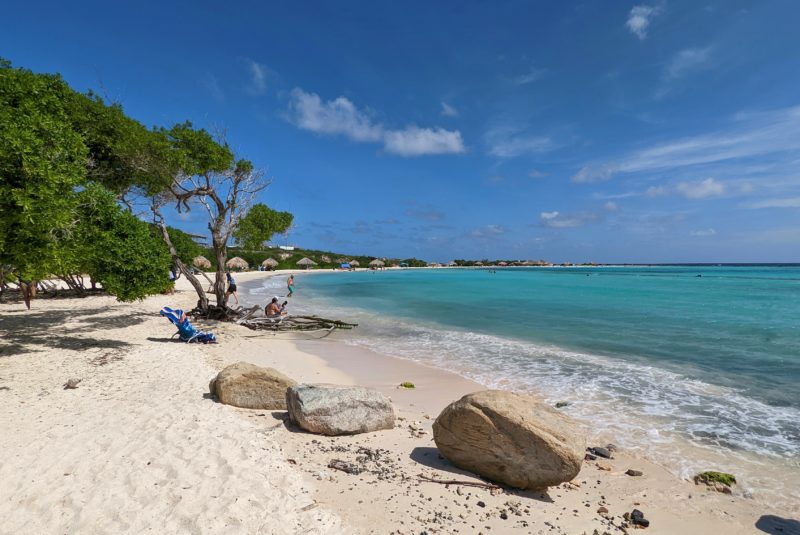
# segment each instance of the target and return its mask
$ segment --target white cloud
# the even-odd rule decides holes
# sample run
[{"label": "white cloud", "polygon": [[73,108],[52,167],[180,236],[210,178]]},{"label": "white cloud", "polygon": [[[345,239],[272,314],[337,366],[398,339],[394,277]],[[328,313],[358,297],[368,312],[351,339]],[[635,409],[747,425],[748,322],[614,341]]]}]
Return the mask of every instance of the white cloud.
[{"label": "white cloud", "polygon": [[460,131],[451,131],[440,128],[422,128],[412,125],[400,130],[385,129],[380,123],[374,122],[370,114],[360,110],[347,98],[341,97],[325,102],[316,94],[306,92],[299,88],[295,88],[290,92],[289,120],[299,128],[323,134],[334,135],[343,135],[354,141],[361,142],[382,142],[387,152],[404,156],[413,156],[461,153],[466,151]]},{"label": "white cloud", "polygon": [[746,208],[754,209],[777,208],[800,208],[800,197],[795,197],[793,198],[784,198],[764,199],[745,204]]},{"label": "white cloud", "polygon": [[604,207],[607,211],[612,212],[617,211],[618,207],[617,203],[610,201],[609,201],[605,203]]},{"label": "white cloud", "polygon": [[645,196],[652,198],[659,197],[667,195],[667,189],[663,186],[650,186],[645,192]]},{"label": "white cloud", "polygon": [[547,174],[543,172],[536,169],[534,169],[529,172],[528,176],[531,178],[541,178],[547,176]]},{"label": "white cloud", "polygon": [[200,81],[200,85],[205,88],[208,92],[215,100],[222,101],[226,98],[218,82],[218,80],[215,76],[211,74],[206,74]]},{"label": "white cloud", "polygon": [[587,165],[572,179],[576,182],[593,182],[607,179],[616,174],[659,171],[737,160],[758,157],[780,153],[795,154],[800,148],[800,106],[765,112],[738,115],[727,129],[697,136],[680,139],[648,147],[631,153],[616,162],[596,163]]},{"label": "white cloud", "polygon": [[373,123],[371,119],[366,113],[359,111],[351,101],[344,97],[339,97],[332,101],[323,102],[316,93],[308,93],[299,88],[294,88],[290,95],[291,99],[289,107],[292,121],[299,128],[323,134],[341,134],[355,141],[380,141],[383,136],[383,129],[381,125]]},{"label": "white cloud", "polygon": [[531,70],[524,74],[517,76],[513,80],[516,85],[527,85],[541,79],[546,72],[544,69],[540,69],[532,68]]},{"label": "white cloud", "polygon": [[474,229],[470,233],[470,235],[475,238],[484,238],[495,237],[504,234],[508,232],[507,228],[501,225],[493,224],[488,225]]},{"label": "white cloud", "polygon": [[247,88],[248,92],[253,95],[261,95],[265,93],[267,85],[266,83],[267,73],[267,67],[252,60],[246,60],[248,69],[251,77],[249,86]]},{"label": "white cloud", "polygon": [[419,128],[413,125],[401,130],[386,131],[384,135],[384,147],[387,152],[404,156],[415,156],[441,154],[452,154],[463,153],[465,149],[460,131],[450,131],[440,128]]},{"label": "white cloud", "polygon": [[719,196],[725,193],[725,185],[712,178],[708,178],[701,181],[692,183],[682,182],[676,186],[676,190],[687,198],[692,199],[700,199]]},{"label": "white cloud", "polygon": [[696,237],[708,237],[713,236],[717,234],[716,230],[712,228],[690,231],[689,235]]},{"label": "white cloud", "polygon": [[690,48],[679,51],[666,66],[663,75],[665,79],[672,80],[683,77],[692,71],[700,69],[709,62],[711,55],[711,46],[704,48]]},{"label": "white cloud", "polygon": [[630,31],[636,35],[640,39],[645,39],[647,35],[647,31],[652,19],[662,11],[658,6],[639,5],[632,8],[627,19],[626,24]]},{"label": "white cloud", "polygon": [[505,159],[517,157],[528,154],[535,154],[547,152],[554,150],[556,146],[549,137],[520,134],[519,129],[511,127],[498,127],[489,130],[485,135],[484,138],[489,147],[489,154],[496,157]]},{"label": "white cloud", "polygon": [[540,212],[540,225],[550,228],[560,229],[567,228],[574,228],[584,226],[585,224],[601,220],[602,216],[594,212],[583,212],[569,215],[560,213],[556,210],[551,212]]},{"label": "white cloud", "polygon": [[460,115],[457,109],[442,100],[441,105],[442,109],[441,111],[441,115],[449,117],[456,117]]},{"label": "white cloud", "polygon": [[604,181],[608,180],[615,174],[618,169],[617,165],[609,164],[590,164],[584,166],[573,176],[571,180],[576,183],[588,183]]}]

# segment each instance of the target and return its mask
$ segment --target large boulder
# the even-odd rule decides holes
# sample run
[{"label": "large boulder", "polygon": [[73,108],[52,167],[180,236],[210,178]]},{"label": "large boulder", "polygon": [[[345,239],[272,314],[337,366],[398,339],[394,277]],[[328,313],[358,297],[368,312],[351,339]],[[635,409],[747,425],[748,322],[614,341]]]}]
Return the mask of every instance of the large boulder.
[{"label": "large boulder", "polygon": [[225,367],[210,384],[211,393],[217,397],[221,403],[244,408],[274,410],[286,410],[286,390],[297,382],[272,368],[264,368],[245,362],[239,362]]},{"label": "large boulder", "polygon": [[442,455],[456,466],[509,486],[524,489],[540,489],[571,480],[579,473],[585,450],[585,440],[574,422],[555,409],[530,397],[509,392],[489,390],[466,395],[445,408],[433,424],[434,440]]},{"label": "large boulder", "polygon": [[300,384],[289,388],[286,392],[286,403],[291,421],[306,431],[327,435],[338,435],[355,434],[394,428],[395,414],[390,400],[380,392],[365,387],[324,384]]}]

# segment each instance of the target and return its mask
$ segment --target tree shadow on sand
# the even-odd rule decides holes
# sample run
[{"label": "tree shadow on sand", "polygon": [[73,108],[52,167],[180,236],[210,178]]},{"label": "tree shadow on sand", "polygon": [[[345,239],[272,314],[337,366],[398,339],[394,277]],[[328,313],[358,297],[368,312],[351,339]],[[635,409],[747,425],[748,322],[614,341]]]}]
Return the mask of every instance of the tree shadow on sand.
[{"label": "tree shadow on sand", "polygon": [[2,339],[0,346],[0,357],[4,357],[53,349],[65,349],[80,351],[93,348],[106,349],[124,349],[132,345],[127,342],[96,336],[86,336],[81,334],[96,330],[111,331],[144,322],[149,315],[139,312],[114,313],[115,309],[106,307],[77,310],[57,310],[27,311],[16,314],[4,315],[0,323],[0,332]]},{"label": "tree shadow on sand", "polygon": [[764,515],[759,518],[755,525],[757,529],[765,533],[787,535],[800,535],[800,520],[783,518],[773,515]]},{"label": "tree shadow on sand", "polygon": [[[471,472],[457,468],[441,455],[436,447],[416,447],[411,451],[410,458],[417,463],[442,472],[448,472],[455,475],[457,480],[477,480],[474,482],[483,482],[484,480]],[[523,490],[515,489],[501,485],[506,494],[517,496],[548,503],[554,502],[546,490]],[[450,479],[445,476],[440,479]]]}]

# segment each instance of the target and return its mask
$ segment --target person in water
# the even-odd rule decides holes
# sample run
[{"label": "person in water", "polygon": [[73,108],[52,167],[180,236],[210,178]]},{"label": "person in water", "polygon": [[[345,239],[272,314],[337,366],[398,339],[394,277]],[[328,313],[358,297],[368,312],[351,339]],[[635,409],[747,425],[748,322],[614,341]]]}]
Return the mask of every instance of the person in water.
[{"label": "person in water", "polygon": [[228,288],[226,292],[226,297],[233,295],[236,301],[236,304],[239,305],[237,287],[235,280],[231,274],[229,270],[225,272],[228,285]]},{"label": "person in water", "polygon": [[295,289],[294,282],[294,276],[290,275],[287,281],[288,293],[287,297],[292,297],[293,294]]},{"label": "person in water", "polygon": [[265,315],[268,317],[278,317],[283,316],[287,314],[286,309],[288,302],[284,301],[282,305],[278,305],[278,297],[273,297],[271,301],[265,308]]}]

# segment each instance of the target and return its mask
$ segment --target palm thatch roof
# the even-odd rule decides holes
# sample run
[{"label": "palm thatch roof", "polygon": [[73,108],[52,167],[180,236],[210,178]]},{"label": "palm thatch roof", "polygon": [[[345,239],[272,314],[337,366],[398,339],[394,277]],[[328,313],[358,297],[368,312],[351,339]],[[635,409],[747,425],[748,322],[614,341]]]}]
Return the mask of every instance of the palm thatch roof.
[{"label": "palm thatch roof", "polygon": [[356,260],[352,260],[344,263],[349,263],[351,266],[356,267],[360,266],[360,263]]},{"label": "palm thatch roof", "polygon": [[226,262],[225,266],[231,269],[244,270],[249,269],[249,264],[245,260],[240,257],[234,257]]},{"label": "palm thatch roof", "polygon": [[315,262],[309,258],[305,257],[295,263],[298,265],[305,266],[309,266],[316,265],[316,262]]},{"label": "palm thatch roof", "polygon": [[385,266],[385,264],[382,260],[378,259],[373,259],[369,264],[370,266],[377,267],[381,267]]},{"label": "palm thatch roof", "polygon": [[200,269],[210,269],[212,266],[211,262],[203,256],[197,256],[192,260],[192,264],[196,267]]},{"label": "palm thatch roof", "polygon": [[272,258],[266,258],[261,264],[262,266],[267,267],[274,267],[276,266],[280,263]]}]

